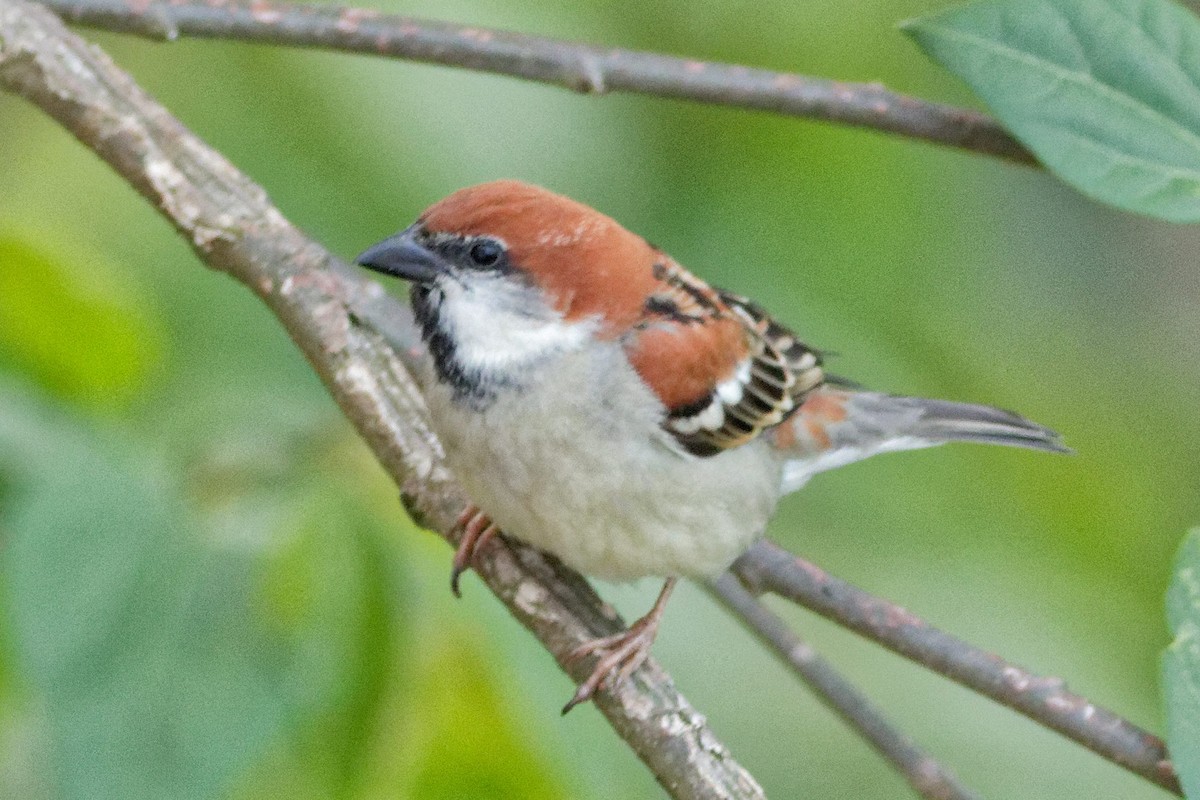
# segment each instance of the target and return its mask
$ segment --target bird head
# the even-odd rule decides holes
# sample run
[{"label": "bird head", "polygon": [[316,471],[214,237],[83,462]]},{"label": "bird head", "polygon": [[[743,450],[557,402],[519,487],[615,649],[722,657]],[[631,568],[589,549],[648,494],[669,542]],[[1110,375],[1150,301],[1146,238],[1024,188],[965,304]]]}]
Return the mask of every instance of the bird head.
[{"label": "bird head", "polygon": [[442,377],[465,389],[482,384],[516,384],[531,366],[551,355],[575,349],[596,338],[615,339],[635,323],[654,282],[655,249],[610,218],[585,205],[536,186],[506,179],[462,189],[427,208],[410,227],[363,252],[356,260],[360,265],[413,282],[412,303]]}]

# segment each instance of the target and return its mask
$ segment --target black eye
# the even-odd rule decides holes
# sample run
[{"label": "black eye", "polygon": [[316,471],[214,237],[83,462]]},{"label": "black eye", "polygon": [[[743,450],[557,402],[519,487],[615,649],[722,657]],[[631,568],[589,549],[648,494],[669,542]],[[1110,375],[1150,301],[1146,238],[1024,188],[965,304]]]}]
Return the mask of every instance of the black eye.
[{"label": "black eye", "polygon": [[470,259],[477,265],[483,267],[488,267],[494,265],[500,258],[503,253],[503,247],[496,241],[489,239],[481,239],[473,244],[470,248],[468,252]]}]

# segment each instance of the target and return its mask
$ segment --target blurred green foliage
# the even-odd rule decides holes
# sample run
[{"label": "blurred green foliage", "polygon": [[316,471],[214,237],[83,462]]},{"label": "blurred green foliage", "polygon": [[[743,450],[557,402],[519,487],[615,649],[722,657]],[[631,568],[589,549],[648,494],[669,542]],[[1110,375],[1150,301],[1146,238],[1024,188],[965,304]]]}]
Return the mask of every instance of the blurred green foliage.
[{"label": "blurred green foliage", "polygon": [[[590,98],[492,76],[363,58],[202,41],[160,45],[88,33],[183,120],[264,186],[295,222],[347,257],[408,223],[426,204],[462,185],[507,176],[538,182],[606,210],[714,283],[760,298],[811,342],[839,353],[833,369],[876,388],[1009,406],[1061,431],[1079,455],[1067,458],[967,446],[881,458],[825,476],[785,503],[772,535],[841,576],[894,599],[958,635],[1041,672],[1062,675],[1091,699],[1160,731],[1157,654],[1167,640],[1160,607],[1179,535],[1199,518],[1200,297],[1194,264],[1200,233],[1104,210],[1039,173],[880,135],[794,120],[634,97]],[[250,293],[202,267],[162,220],[92,155],[20,99],[0,94],[0,796],[27,798],[258,798],[643,797],[660,790],[592,709],[557,715],[572,687],[541,649],[468,577],[461,603],[447,592],[449,549],[405,520],[395,494],[284,334]],[[472,0],[448,6],[425,0],[392,11],[861,80],[951,102],[971,103],[961,86],[924,59],[893,25],[937,5],[898,0],[805,4],[582,3],[506,9]],[[698,590],[685,588],[673,602],[655,652],[771,796],[903,797],[904,785]],[[988,797],[1150,797],[1158,790],[1007,712],[802,612],[780,609],[914,736]],[[627,614],[642,613],[656,586],[602,587]]]},{"label": "blurred green foliage", "polygon": [[[14,235],[0,240],[0,296],[6,300],[0,307],[0,364],[10,371],[32,375],[54,393],[87,406],[110,407],[125,405],[143,386],[149,374],[159,363],[164,333],[162,321],[147,317],[146,303],[118,280],[122,270],[96,257],[85,272],[66,269],[73,260],[40,252]],[[82,337],[87,337],[88,347],[79,346]]]}]

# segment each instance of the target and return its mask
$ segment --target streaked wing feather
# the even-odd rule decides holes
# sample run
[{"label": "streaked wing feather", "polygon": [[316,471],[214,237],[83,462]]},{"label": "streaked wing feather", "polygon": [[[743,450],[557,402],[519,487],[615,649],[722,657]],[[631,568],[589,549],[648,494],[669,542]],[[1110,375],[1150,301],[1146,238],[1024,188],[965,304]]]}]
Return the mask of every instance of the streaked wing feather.
[{"label": "streaked wing feather", "polygon": [[[797,409],[805,396],[823,382],[820,355],[747,299],[711,288],[669,259],[656,266],[655,276],[661,283],[661,290],[652,294],[638,328],[642,331],[669,329],[675,337],[697,336],[697,327],[724,326],[733,330],[740,339],[741,358],[732,365],[722,364],[702,378],[694,397],[667,403],[663,391],[658,391],[668,410],[663,426],[687,452],[700,456],[710,456],[745,443],[787,419]],[[644,370],[641,375],[656,392],[662,379],[656,380],[652,370]]]}]

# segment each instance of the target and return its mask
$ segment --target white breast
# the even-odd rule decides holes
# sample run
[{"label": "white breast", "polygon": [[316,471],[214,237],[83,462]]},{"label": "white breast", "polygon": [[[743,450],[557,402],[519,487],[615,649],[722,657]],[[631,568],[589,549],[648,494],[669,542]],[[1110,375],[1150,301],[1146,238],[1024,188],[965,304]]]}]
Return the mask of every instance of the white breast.
[{"label": "white breast", "polygon": [[706,459],[683,454],[660,427],[661,406],[631,368],[618,344],[608,342],[562,353],[543,364],[518,390],[502,391],[488,407],[480,411],[457,404],[448,386],[435,383],[427,389],[434,423],[446,447],[448,461],[470,496],[507,534],[553,554],[582,573],[623,581],[643,576],[717,575],[763,531],[779,496],[782,462],[761,439]]}]

